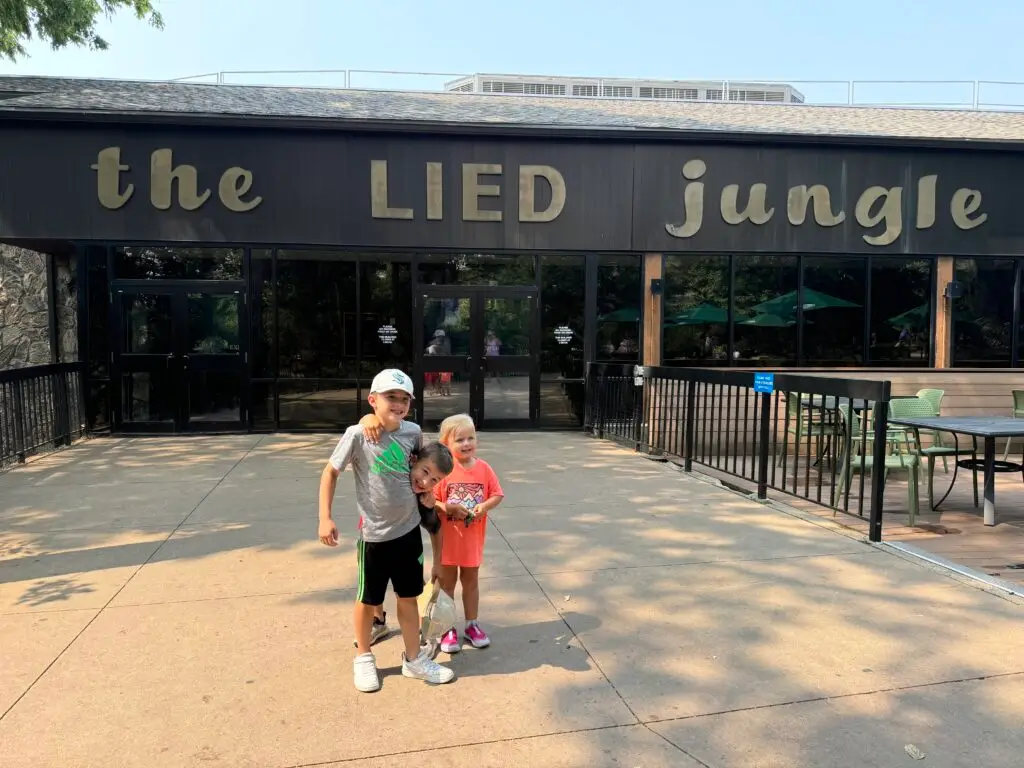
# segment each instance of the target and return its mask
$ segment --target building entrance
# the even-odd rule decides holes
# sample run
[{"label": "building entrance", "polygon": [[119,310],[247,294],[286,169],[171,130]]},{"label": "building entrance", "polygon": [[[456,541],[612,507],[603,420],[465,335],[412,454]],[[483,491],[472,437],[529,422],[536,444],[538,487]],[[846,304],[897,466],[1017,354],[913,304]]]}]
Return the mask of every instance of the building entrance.
[{"label": "building entrance", "polygon": [[415,368],[416,380],[420,388],[417,399],[424,426],[435,427],[446,417],[458,413],[469,413],[480,427],[511,428],[537,425],[539,409],[539,369],[537,353],[539,346],[538,290],[532,288],[494,287],[431,286],[420,289],[416,304],[418,354]]},{"label": "building entrance", "polygon": [[240,282],[178,281],[149,281],[114,281],[111,293],[116,324],[114,407],[115,429],[125,432],[172,433],[191,431],[240,431],[246,422],[245,411],[247,340],[244,285]]}]

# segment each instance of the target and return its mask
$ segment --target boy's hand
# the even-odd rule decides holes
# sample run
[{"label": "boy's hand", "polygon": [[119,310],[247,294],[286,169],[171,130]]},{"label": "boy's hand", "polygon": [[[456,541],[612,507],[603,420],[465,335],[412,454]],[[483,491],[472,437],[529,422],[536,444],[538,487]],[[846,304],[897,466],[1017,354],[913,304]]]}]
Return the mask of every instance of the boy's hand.
[{"label": "boy's hand", "polygon": [[441,571],[441,563],[435,560],[432,564],[431,573],[431,583],[437,582],[439,580]]},{"label": "boy's hand", "polygon": [[367,414],[359,421],[359,425],[363,428],[363,435],[366,440],[372,443],[379,442],[382,432],[383,427],[382,423],[375,414]]},{"label": "boy's hand", "polygon": [[320,520],[319,527],[319,540],[325,545],[333,547],[338,546],[339,540],[339,536],[337,528],[333,520],[329,519]]}]

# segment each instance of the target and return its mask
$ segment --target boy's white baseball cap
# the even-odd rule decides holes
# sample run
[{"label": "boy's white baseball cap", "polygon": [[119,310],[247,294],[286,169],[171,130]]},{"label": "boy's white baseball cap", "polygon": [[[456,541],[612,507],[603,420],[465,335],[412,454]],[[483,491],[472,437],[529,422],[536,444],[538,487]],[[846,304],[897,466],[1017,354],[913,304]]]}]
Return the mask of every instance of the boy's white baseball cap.
[{"label": "boy's white baseball cap", "polygon": [[386,369],[379,372],[374,378],[371,384],[370,394],[399,390],[407,393],[410,397],[414,397],[414,386],[411,378],[399,369]]}]

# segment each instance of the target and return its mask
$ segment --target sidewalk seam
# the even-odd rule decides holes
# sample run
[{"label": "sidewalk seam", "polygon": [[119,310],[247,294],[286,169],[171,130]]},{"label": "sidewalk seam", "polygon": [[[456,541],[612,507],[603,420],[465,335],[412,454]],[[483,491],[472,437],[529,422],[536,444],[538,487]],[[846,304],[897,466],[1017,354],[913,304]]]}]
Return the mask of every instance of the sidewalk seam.
[{"label": "sidewalk seam", "polygon": [[645,722],[641,720],[625,698],[611,680],[600,664],[571,626],[537,578],[520,556],[498,525],[491,518],[490,523],[545,598],[566,627],[578,645],[586,654],[600,674],[638,725],[665,742],[705,768],[712,768],[690,753],[661,734],[650,728]]},{"label": "sidewalk seam", "polygon": [[212,493],[223,483],[226,477],[263,441],[262,437],[255,445],[248,449],[244,453],[220,479],[208,490],[192,509],[150,554],[143,563],[139,565],[116,591],[81,629],[50,661],[44,668],[4,711],[0,715],[0,722],[7,716],[45,675],[52,667],[89,628],[146,565],[152,561],[155,556],[162,548],[182,527]]}]

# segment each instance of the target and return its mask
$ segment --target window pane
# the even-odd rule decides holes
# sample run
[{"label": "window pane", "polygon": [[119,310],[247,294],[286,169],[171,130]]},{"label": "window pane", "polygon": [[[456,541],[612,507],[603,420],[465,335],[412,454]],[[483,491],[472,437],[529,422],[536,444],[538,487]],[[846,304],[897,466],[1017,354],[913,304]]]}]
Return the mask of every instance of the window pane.
[{"label": "window pane", "polygon": [[734,318],[735,358],[738,365],[784,366],[796,364],[797,329],[796,324],[797,256],[736,255],[735,260],[735,299]]},{"label": "window pane", "polygon": [[636,255],[600,256],[598,270],[597,310],[598,314],[597,343],[597,359],[606,361],[639,362],[640,317],[641,313],[641,266],[640,257]]},{"label": "window pane", "polygon": [[1015,262],[1007,259],[956,259],[956,279],[964,284],[964,295],[954,303],[954,338],[953,365],[957,367],[1009,367],[1011,363]]},{"label": "window pane", "polygon": [[368,387],[374,375],[384,368],[393,367],[403,370],[411,375],[413,356],[412,297],[411,262],[407,261],[378,259],[364,255],[360,264],[360,290],[362,318],[360,376]]},{"label": "window pane", "polygon": [[426,343],[425,356],[466,356],[470,355],[471,337],[471,298],[447,298],[424,298],[423,311],[423,337]]},{"label": "window pane", "polygon": [[665,294],[663,324],[663,360],[665,365],[682,366],[711,366],[728,364],[729,256],[666,255],[665,260]]},{"label": "window pane", "polygon": [[356,398],[356,385],[309,380],[278,381],[280,429],[340,431],[358,422],[362,414]]},{"label": "window pane", "polygon": [[198,293],[190,293],[186,296],[188,325],[187,348],[190,354],[240,354],[239,316],[240,294],[218,295]]},{"label": "window pane", "polygon": [[[864,335],[867,258],[852,256],[835,257],[804,257],[803,317],[804,327],[804,364],[808,366],[835,367],[864,366]],[[794,300],[793,311],[795,315],[796,305]]]},{"label": "window pane", "polygon": [[163,294],[150,295],[127,293],[120,294],[123,332],[122,352],[132,354],[170,354],[175,352],[172,296]]},{"label": "window pane", "polygon": [[250,267],[250,321],[252,325],[251,363],[253,376],[258,377],[275,375],[275,361],[272,357],[274,330],[272,266],[272,250],[253,250],[251,254]]},{"label": "window pane", "polygon": [[127,246],[114,249],[114,268],[116,277],[131,279],[161,279],[165,278],[225,280],[241,279],[243,249],[134,246]]},{"label": "window pane", "polygon": [[103,247],[91,247],[84,250],[83,256],[87,259],[88,277],[87,299],[88,327],[87,343],[88,347],[88,360],[93,376],[109,377],[110,350],[109,345],[109,318],[110,312],[107,261],[107,250]]},{"label": "window pane", "polygon": [[541,281],[540,420],[543,425],[573,427],[582,425],[583,401],[583,385],[578,383],[583,380],[585,296],[585,256],[546,255],[541,257]]},{"label": "window pane", "polygon": [[342,252],[324,252],[279,250],[278,255],[278,287],[279,376],[309,378],[354,378],[356,374],[356,294],[357,288],[355,255]]},{"label": "window pane", "polygon": [[498,255],[490,254],[424,254],[419,267],[419,283],[427,285],[473,285],[534,286],[536,282],[536,257],[531,254]]},{"label": "window pane", "polygon": [[928,367],[930,359],[932,304],[932,273],[934,261],[930,260],[877,257],[872,260],[870,363],[901,366]]}]

